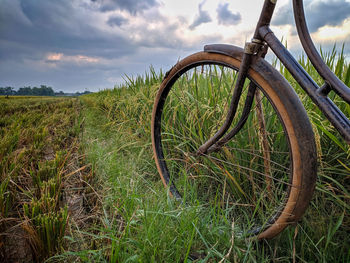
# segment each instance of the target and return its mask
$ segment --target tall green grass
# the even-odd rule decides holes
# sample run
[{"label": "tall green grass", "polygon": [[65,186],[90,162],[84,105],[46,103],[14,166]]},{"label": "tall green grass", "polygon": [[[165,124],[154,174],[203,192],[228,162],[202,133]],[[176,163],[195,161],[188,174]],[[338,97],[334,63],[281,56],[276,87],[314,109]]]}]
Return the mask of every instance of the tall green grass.
[{"label": "tall green grass", "polygon": [[[237,75],[232,69],[218,65],[202,65],[181,76],[174,85],[167,98],[163,109],[162,128],[162,142],[164,154],[171,178],[184,198],[184,203],[200,202],[204,211],[207,204],[216,199],[215,205],[223,210],[223,216],[227,222],[235,219],[235,229],[237,234],[266,224],[280,206],[279,202],[283,202],[287,186],[289,182],[288,177],[290,162],[287,139],[284,135],[284,128],[269,101],[261,91],[252,106],[252,112],[242,130],[218,152],[199,157],[192,154],[221,127],[225,120]],[[244,99],[238,107],[237,117],[232,127],[236,126],[244,106]],[[248,80],[241,97],[246,97],[248,90]]]},{"label": "tall green grass", "polygon": [[[91,237],[94,245],[91,249],[82,250],[78,252],[67,251],[59,258],[72,260],[78,258],[83,261],[132,262],[198,262],[217,262],[221,260],[241,262],[331,262],[346,262],[350,260],[350,243],[346,242],[350,228],[349,146],[342,140],[334,129],[291,77],[288,71],[282,66],[276,63],[280,71],[296,90],[307,111],[316,135],[319,167],[316,191],[312,202],[301,222],[295,226],[290,227],[275,239],[261,242],[240,238],[236,230],[236,222],[229,217],[230,205],[222,206],[219,196],[212,198],[210,206],[205,208],[199,203],[193,202],[190,206],[180,205],[168,196],[159,178],[152,155],[150,136],[150,121],[154,98],[163,76],[162,72],[157,73],[151,68],[149,73],[135,78],[128,78],[126,84],[115,88],[80,98],[85,106],[86,128],[84,135],[84,147],[97,174],[104,181],[102,225],[90,233],[81,233]],[[328,64],[345,83],[349,82],[350,67],[342,51],[338,53],[334,50],[328,53],[321,52]],[[316,71],[305,57],[301,57],[299,61],[313,78],[322,85]],[[331,94],[336,103],[349,117],[349,105],[341,101],[336,95]],[[209,88],[206,104],[214,105],[222,102],[222,98],[211,96]],[[207,123],[198,123],[200,127],[211,126]],[[189,130],[198,131],[197,127],[193,126]]]}]

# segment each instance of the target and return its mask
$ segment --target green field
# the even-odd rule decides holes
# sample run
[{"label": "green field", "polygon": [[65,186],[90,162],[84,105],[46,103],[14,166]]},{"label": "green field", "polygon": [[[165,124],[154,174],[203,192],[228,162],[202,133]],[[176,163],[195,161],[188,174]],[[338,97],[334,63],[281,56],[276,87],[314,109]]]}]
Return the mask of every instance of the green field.
[{"label": "green field", "polygon": [[62,251],[66,243],[64,237],[72,227],[69,223],[73,220],[78,221],[76,209],[83,209],[73,206],[79,194],[90,192],[83,187],[83,181],[90,182],[89,166],[85,166],[85,158],[79,149],[80,119],[80,102],[75,98],[29,97],[19,96],[7,98],[3,96],[0,100],[0,133],[1,137],[0,148],[0,235],[1,260],[12,262],[39,262]]},{"label": "green field", "polygon": [[[350,231],[350,149],[300,89],[283,67],[274,63],[295,88],[307,110],[315,132],[319,166],[317,185],[313,200],[301,222],[285,231],[273,240],[259,242],[254,240],[242,238],[235,234],[232,220],[227,215],[227,208],[213,202],[209,209],[193,202],[185,206],[170,198],[158,175],[152,154],[150,129],[153,101],[163,75],[151,69],[146,75],[130,79],[123,85],[114,89],[74,98],[0,97],[0,177],[0,259],[13,258],[21,262],[41,261],[56,262],[220,262],[321,262],[350,262],[350,243],[348,239]],[[335,73],[349,85],[350,79],[350,67],[341,54],[330,53],[323,55]],[[313,77],[320,80],[309,61],[302,58],[300,62]],[[332,94],[336,102],[349,118],[350,107]]]}]

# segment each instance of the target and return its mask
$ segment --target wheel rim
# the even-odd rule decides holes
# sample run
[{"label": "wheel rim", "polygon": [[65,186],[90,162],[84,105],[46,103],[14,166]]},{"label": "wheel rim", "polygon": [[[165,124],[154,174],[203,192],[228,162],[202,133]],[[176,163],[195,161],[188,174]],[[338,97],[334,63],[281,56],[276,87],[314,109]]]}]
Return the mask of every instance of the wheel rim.
[{"label": "wheel rim", "polygon": [[[255,96],[251,112],[243,129],[227,144],[217,152],[199,157],[195,154],[199,146],[207,140],[221,127],[230,102],[236,76],[236,69],[223,64],[203,62],[191,65],[171,79],[163,91],[158,103],[155,126],[157,155],[163,179],[175,197],[181,197],[185,203],[199,202],[203,209],[217,205],[226,210],[226,215],[235,220],[238,231],[248,235],[254,235],[260,233],[271,225],[279,215],[284,206],[289,193],[292,170],[290,147],[289,141],[279,115],[264,92],[260,91],[260,98]],[[245,100],[241,100],[238,112],[232,126],[238,121]],[[244,88],[242,98],[246,97],[248,80]],[[257,114],[259,108],[261,103],[262,113]]]}]

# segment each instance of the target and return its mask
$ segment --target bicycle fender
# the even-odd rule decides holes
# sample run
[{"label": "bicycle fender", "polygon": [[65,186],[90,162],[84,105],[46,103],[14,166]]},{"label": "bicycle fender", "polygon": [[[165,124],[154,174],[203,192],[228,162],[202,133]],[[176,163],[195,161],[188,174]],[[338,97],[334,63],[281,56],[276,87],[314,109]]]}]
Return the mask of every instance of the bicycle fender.
[{"label": "bicycle fender", "polygon": [[243,49],[239,47],[233,45],[223,44],[211,44],[209,45],[205,45],[204,47],[204,51],[210,53],[217,53],[222,54],[233,57],[237,59],[242,60],[243,54]]}]

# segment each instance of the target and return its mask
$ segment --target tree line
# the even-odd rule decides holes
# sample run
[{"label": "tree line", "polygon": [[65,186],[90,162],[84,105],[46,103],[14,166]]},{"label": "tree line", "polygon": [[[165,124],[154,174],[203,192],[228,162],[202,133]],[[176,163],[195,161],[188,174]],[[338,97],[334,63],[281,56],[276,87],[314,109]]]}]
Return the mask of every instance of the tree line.
[{"label": "tree line", "polygon": [[63,96],[68,95],[73,96],[77,96],[85,94],[91,93],[90,91],[86,91],[81,93],[80,92],[72,93],[64,93],[63,91],[55,92],[51,87],[44,85],[39,86],[41,87],[32,87],[28,86],[26,87],[22,87],[17,90],[16,90],[12,87],[0,87],[0,95],[12,96],[16,95],[35,96]]}]

